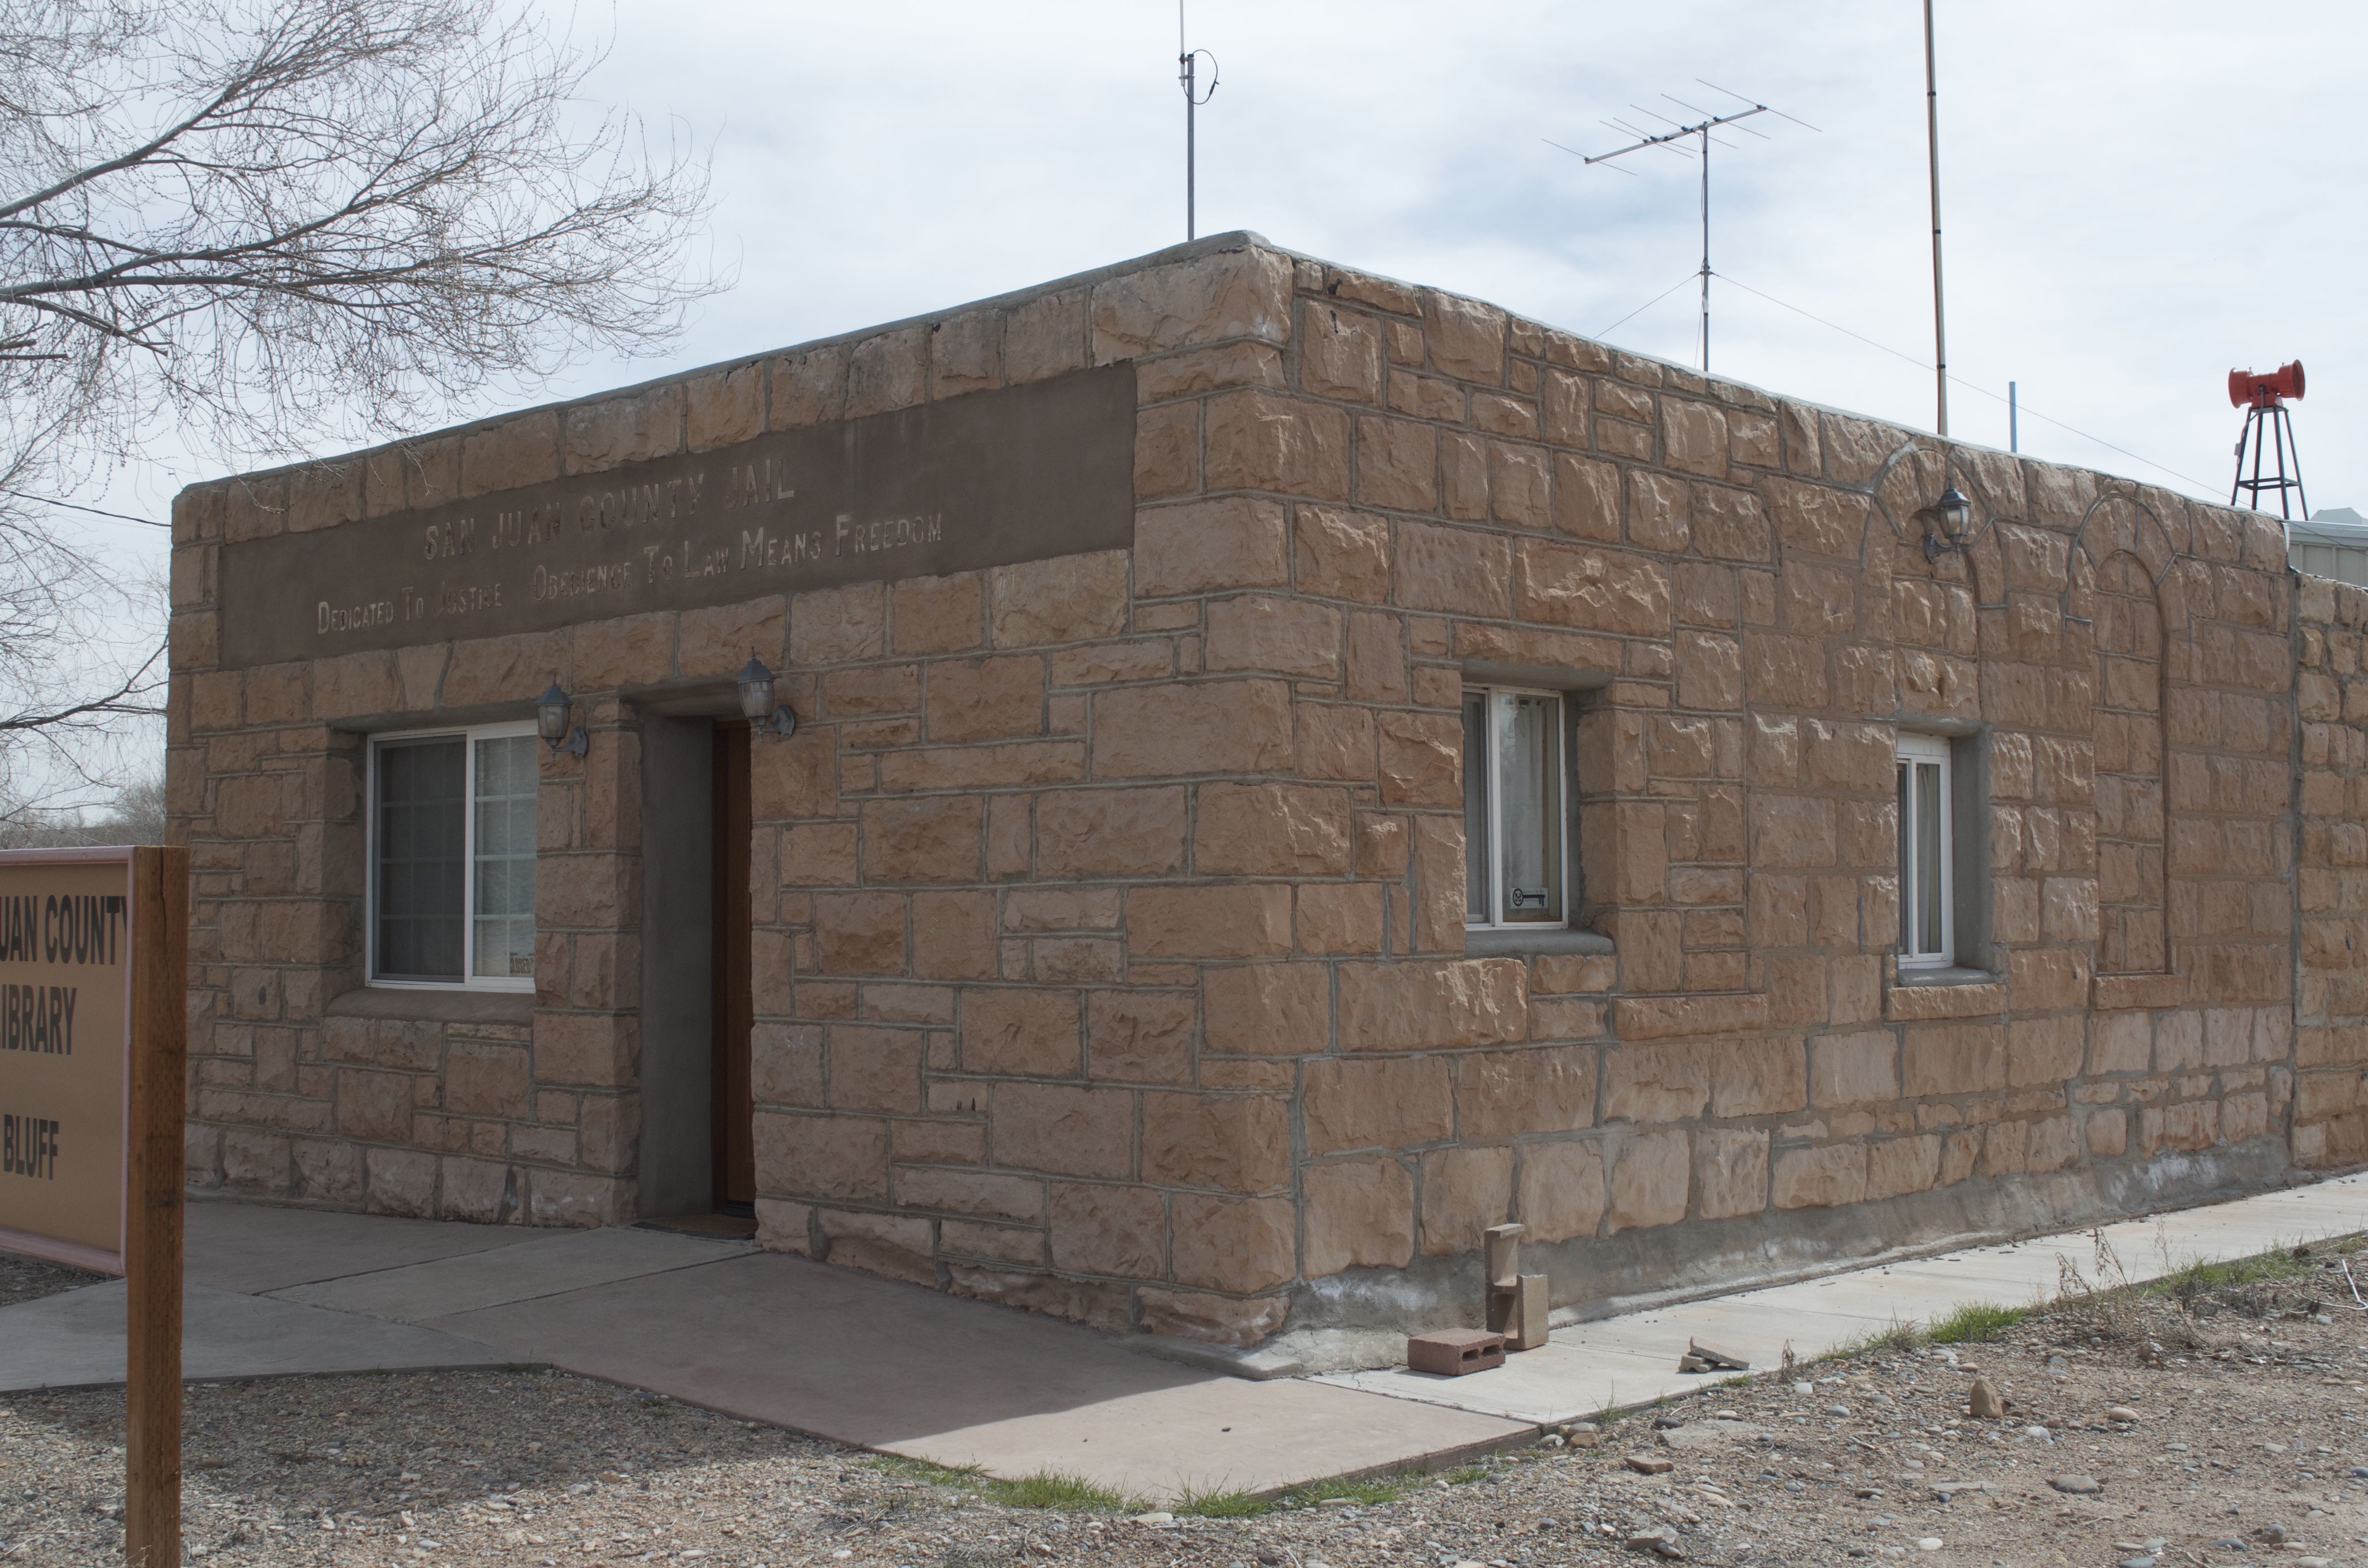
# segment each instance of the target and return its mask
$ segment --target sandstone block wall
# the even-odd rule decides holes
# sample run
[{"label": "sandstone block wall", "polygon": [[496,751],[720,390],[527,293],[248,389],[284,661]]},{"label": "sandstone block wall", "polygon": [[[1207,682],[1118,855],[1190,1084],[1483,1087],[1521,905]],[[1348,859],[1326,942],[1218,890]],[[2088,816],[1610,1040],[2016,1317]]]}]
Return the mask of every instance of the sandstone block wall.
[{"label": "sandstone block wall", "polygon": [[2334,1169],[2368,1160],[2368,590],[2314,577],[2298,578],[2296,699],[2300,722],[2295,775],[2299,847],[2296,886],[2299,927],[2293,1150],[2298,1165]]},{"label": "sandstone block wall", "polygon": [[[2368,737],[2358,699],[2362,595],[2294,579],[2274,521],[1779,399],[1549,330],[1480,302],[1358,274],[1235,236],[1083,280],[309,471],[196,489],[176,510],[172,808],[200,869],[193,1181],[391,1211],[585,1223],[632,1213],[637,1143],[638,716],[648,694],[716,687],[757,645],[804,722],[794,740],[754,746],[757,1162],[767,1244],[1092,1322],[1248,1343],[1286,1327],[1470,1316],[1481,1228],[1520,1219],[1569,1305],[1975,1230],[2012,1230],[2275,1179],[2288,1164],[2358,1160],[2368,1133],[2360,984]],[[381,516],[438,485],[467,494],[1122,361],[1135,366],[1134,548],[294,667],[214,669],[214,551],[224,538]],[[512,712],[554,673],[594,713],[591,756],[545,758],[537,995],[513,1015],[358,1017],[360,729]],[[1568,690],[1580,811],[1578,915],[1608,952],[1465,942],[1458,693],[1470,674]],[[1949,734],[1985,784],[1987,861],[1955,985],[1899,984],[1892,748],[1903,727]],[[1925,511],[1951,483],[1976,502],[1969,549],[1927,562]]]}]

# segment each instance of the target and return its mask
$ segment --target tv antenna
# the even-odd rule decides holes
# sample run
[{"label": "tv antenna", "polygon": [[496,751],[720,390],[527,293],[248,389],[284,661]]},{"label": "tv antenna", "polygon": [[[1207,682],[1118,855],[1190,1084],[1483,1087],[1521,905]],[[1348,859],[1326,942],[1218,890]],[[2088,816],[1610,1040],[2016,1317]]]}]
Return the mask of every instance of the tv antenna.
[{"label": "tv antenna", "polygon": [[[1185,32],[1185,0],[1178,0],[1178,33],[1179,37],[1178,80],[1187,108],[1187,243],[1196,238],[1195,184],[1195,110],[1212,97],[1219,83],[1217,60],[1209,51],[1188,49]],[[1205,92],[1197,87],[1197,63],[1201,57],[1206,57],[1210,69]]]},{"label": "tv antenna", "polygon": [[[1607,127],[1638,139],[1605,153],[1589,155],[1546,138],[1547,144],[1580,157],[1587,165],[1604,165],[1643,149],[1660,148],[1684,157],[1700,158],[1701,168],[1702,257],[1700,267],[1700,347],[1702,369],[1709,372],[1709,290],[1713,271],[1710,259],[1710,147],[1714,143],[1739,152],[1742,145],[1713,135],[1713,131],[1731,127],[1764,141],[1773,139],[1739,122],[1768,112],[1816,132],[1819,128],[1744,96],[1698,78],[1702,85],[1751,107],[1720,115],[1664,93],[1661,97],[1703,119],[1685,124],[1636,104],[1629,107],[1638,114],[1672,127],[1662,133],[1616,119],[1602,120]],[[1690,150],[1685,144],[1691,137],[1697,144]],[[1634,171],[1614,165],[1633,176]]]}]

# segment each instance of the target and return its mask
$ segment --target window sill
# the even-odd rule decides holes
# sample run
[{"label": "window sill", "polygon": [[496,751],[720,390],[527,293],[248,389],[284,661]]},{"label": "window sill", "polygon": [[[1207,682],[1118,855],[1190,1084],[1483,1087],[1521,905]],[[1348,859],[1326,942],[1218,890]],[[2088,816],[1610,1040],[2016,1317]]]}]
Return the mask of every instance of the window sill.
[{"label": "window sill", "polygon": [[1568,927],[1543,926],[1533,930],[1500,927],[1467,928],[1465,949],[1467,956],[1482,957],[1496,956],[1612,955],[1616,950],[1611,939],[1594,932]]},{"label": "window sill", "polygon": [[531,1025],[536,1000],[534,993],[421,986],[366,986],[340,994],[325,1008],[325,1017],[430,1022]]},{"label": "window sill", "polygon": [[1894,1022],[1992,1017],[2005,1011],[2009,991],[2000,975],[1966,966],[1901,971],[1886,991],[1884,1001],[1885,1018]]},{"label": "window sill", "polygon": [[1896,988],[1993,984],[1998,983],[2000,976],[1987,971],[1964,966],[1901,969],[1894,984]]}]

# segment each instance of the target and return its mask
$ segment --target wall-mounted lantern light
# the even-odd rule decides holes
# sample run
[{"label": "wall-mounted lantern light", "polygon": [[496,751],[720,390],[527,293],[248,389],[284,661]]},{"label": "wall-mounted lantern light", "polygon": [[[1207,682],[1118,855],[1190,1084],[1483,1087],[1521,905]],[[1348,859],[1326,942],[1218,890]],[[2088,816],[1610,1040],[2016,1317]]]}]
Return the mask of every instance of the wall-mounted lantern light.
[{"label": "wall-mounted lantern light", "polygon": [[1933,506],[1932,512],[1949,537],[1944,543],[1938,530],[1929,526],[1923,542],[1923,549],[1929,562],[1936,562],[1942,553],[1964,551],[1973,514],[1972,502],[1952,484],[1945,489]]},{"label": "wall-mounted lantern light", "polygon": [[554,681],[537,700],[537,733],[547,743],[553,756],[564,750],[578,757],[584,756],[588,749],[588,737],[583,726],[572,724],[572,701],[568,694]]},{"label": "wall-mounted lantern light", "polygon": [[756,732],[785,738],[794,733],[797,724],[796,716],[784,705],[777,703],[773,673],[754,655],[736,676],[741,709]]}]

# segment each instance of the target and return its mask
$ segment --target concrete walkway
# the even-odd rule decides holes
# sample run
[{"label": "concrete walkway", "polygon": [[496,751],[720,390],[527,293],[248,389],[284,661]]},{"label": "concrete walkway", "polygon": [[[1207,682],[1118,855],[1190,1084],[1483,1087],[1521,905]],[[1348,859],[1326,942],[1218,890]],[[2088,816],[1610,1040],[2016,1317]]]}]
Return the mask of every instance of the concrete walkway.
[{"label": "concrete walkway", "polygon": [[[1675,1365],[1691,1338],[1748,1359],[1756,1370],[1777,1367],[1787,1346],[1804,1362],[1899,1324],[1929,1324],[1970,1303],[2023,1306],[2057,1295],[2066,1262],[2093,1284],[2099,1273],[2092,1233],[2081,1230],[2001,1246],[1972,1249],[1577,1324],[1552,1332],[1547,1346],[1509,1357],[1502,1369],[1450,1379],[1396,1369],[1334,1374],[1316,1381],[1543,1426],[1581,1419],[1714,1385],[1724,1374],[1680,1374]],[[2368,1174],[2105,1227],[2102,1235],[2127,1282],[2152,1280],[2192,1262],[2248,1256],[2278,1246],[2368,1229]]]},{"label": "concrete walkway", "polygon": [[[189,1206],[185,1368],[192,1379],[541,1363],[863,1447],[1013,1478],[1051,1471],[1078,1475],[1136,1496],[1171,1498],[1186,1491],[1266,1490],[1385,1468],[1435,1466],[1531,1438],[1542,1424],[1583,1418],[1715,1383],[1674,1369],[1691,1336],[1772,1368],[1788,1345],[1804,1360],[1900,1323],[1933,1320],[1974,1301],[2017,1304],[2055,1293],[2063,1258],[2092,1273],[2094,1246],[2087,1232],[1920,1259],[1570,1326],[1496,1370],[1454,1380],[1389,1370],[1252,1381],[1143,1355],[1136,1342],[726,1240],[645,1230],[531,1231],[206,1201]],[[2128,1279],[2149,1278],[2196,1258],[2229,1257],[2368,1226],[2368,1176],[2331,1181],[2107,1229]],[[114,1382],[122,1379],[122,1286],[113,1282],[0,1309],[0,1392]]]},{"label": "concrete walkway", "polygon": [[[1169,1499],[1190,1490],[1267,1490],[1374,1469],[1445,1464],[1533,1436],[1530,1424],[1292,1379],[1256,1381],[1160,1359],[1081,1326],[713,1238],[641,1229],[552,1232],[198,1200],[188,1206],[184,1363],[189,1378],[539,1364],[589,1375],[845,1442],[1010,1478],[1062,1471],[1134,1495]],[[0,1310],[0,1392],[121,1381],[124,1288],[111,1282]]]}]

